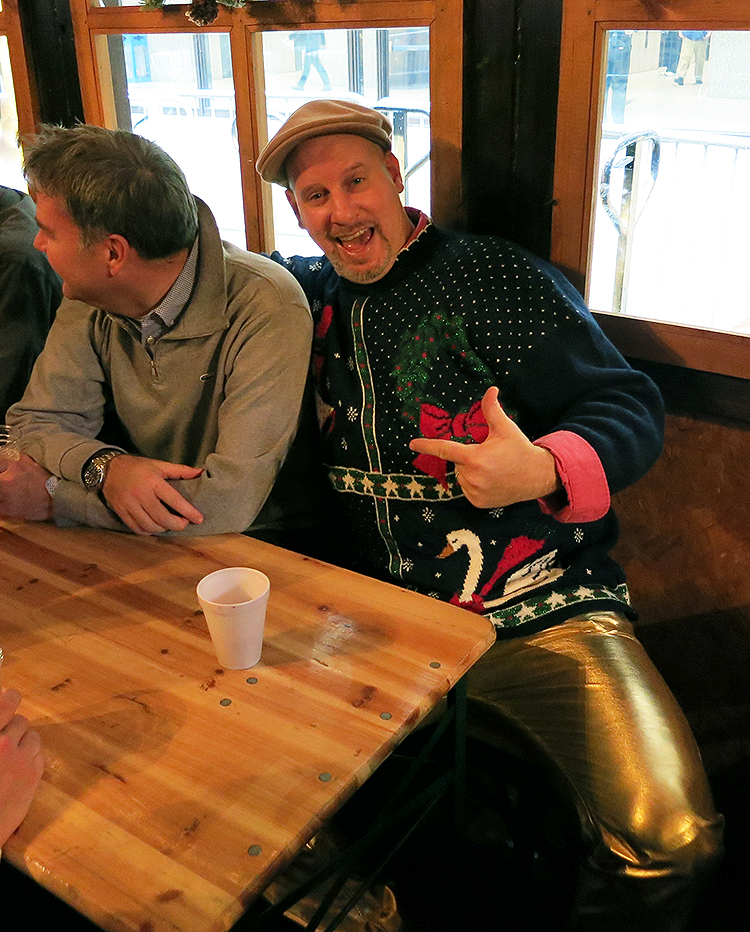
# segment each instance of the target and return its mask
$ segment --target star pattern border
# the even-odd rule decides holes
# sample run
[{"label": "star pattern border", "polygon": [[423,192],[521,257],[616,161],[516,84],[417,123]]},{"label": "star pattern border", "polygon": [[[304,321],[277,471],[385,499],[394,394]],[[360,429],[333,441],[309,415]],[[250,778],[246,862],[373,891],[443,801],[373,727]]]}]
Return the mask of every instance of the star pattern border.
[{"label": "star pattern border", "polygon": [[448,500],[463,497],[463,493],[453,474],[446,476],[445,485],[435,478],[413,474],[382,473],[360,470],[349,467],[335,467],[329,467],[329,478],[337,492],[351,493],[379,499],[417,501],[425,501]]},{"label": "star pattern border", "polygon": [[512,628],[541,618],[564,607],[575,604],[597,601],[614,601],[630,605],[629,591],[627,585],[623,583],[612,589],[600,585],[578,586],[558,589],[545,596],[529,599],[506,608],[484,614],[497,628]]}]

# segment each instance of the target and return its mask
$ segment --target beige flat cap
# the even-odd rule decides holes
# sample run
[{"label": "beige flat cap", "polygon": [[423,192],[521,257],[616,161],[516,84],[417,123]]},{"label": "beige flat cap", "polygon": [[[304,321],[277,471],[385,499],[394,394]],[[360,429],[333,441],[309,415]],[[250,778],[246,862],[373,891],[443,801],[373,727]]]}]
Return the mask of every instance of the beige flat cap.
[{"label": "beige flat cap", "polygon": [[292,113],[273,138],[268,142],[256,163],[256,168],[263,180],[288,187],[288,180],[285,169],[285,162],[293,150],[304,141],[319,136],[342,133],[359,135],[374,142],[386,151],[391,149],[392,126],[385,116],[377,111],[349,101],[331,99],[309,101]]}]

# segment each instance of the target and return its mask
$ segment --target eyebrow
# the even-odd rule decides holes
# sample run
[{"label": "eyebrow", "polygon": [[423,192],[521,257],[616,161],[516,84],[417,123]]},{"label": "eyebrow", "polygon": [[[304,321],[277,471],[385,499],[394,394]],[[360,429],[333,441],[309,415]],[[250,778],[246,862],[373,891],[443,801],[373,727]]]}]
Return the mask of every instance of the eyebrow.
[{"label": "eyebrow", "polygon": [[[366,170],[367,166],[365,162],[361,161],[346,167],[342,173],[342,177],[348,175],[364,170]],[[303,197],[312,190],[314,190],[320,186],[320,182],[314,181],[295,192],[297,194],[301,197]],[[322,187],[326,187],[325,183]]]},{"label": "eyebrow", "polygon": [[346,169],[344,174],[349,174],[363,170],[367,170],[367,166],[365,162],[358,162]]}]

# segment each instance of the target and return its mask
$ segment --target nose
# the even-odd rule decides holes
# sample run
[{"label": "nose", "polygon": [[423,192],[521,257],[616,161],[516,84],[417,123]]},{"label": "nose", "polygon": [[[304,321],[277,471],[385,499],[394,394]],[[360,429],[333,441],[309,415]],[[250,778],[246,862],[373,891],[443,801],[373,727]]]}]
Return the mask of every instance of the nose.
[{"label": "nose", "polygon": [[36,235],[33,242],[33,246],[40,252],[45,253],[45,243],[46,241],[42,231],[39,230]]},{"label": "nose", "polygon": [[358,209],[353,197],[346,191],[340,190],[331,193],[330,200],[330,215],[331,223],[346,226],[357,218]]}]

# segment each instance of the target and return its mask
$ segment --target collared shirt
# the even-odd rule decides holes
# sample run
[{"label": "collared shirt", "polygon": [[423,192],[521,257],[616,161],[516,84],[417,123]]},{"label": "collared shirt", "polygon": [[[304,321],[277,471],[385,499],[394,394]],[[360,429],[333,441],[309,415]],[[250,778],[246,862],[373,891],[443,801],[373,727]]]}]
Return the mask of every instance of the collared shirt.
[{"label": "collared shirt", "polygon": [[144,347],[148,350],[166,332],[173,326],[190,298],[195,282],[197,268],[198,246],[199,238],[196,237],[183,268],[170,289],[161,302],[140,321],[141,341]]}]

